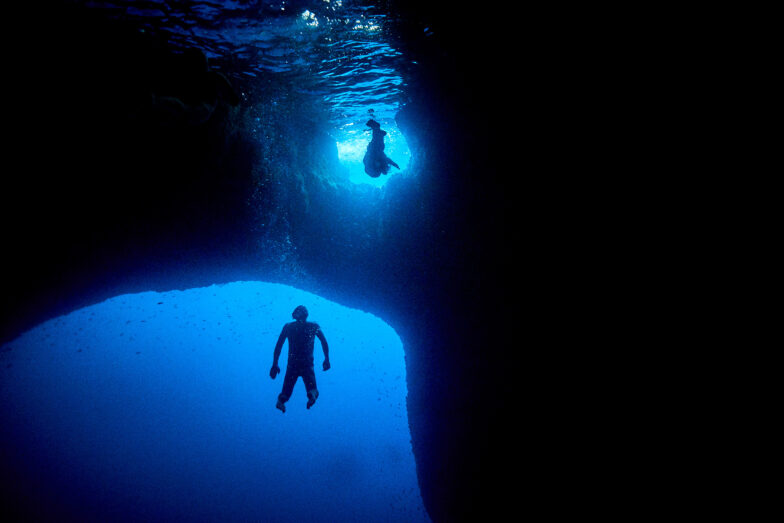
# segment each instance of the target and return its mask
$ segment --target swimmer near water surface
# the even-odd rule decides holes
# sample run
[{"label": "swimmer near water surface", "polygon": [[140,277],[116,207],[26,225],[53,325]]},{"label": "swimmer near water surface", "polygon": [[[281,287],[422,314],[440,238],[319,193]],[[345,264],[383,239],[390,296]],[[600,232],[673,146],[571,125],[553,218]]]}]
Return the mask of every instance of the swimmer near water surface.
[{"label": "swimmer near water surface", "polygon": [[384,153],[384,138],[387,133],[381,129],[380,125],[374,118],[371,110],[371,118],[366,124],[372,130],[372,137],[365,154],[363,161],[365,172],[370,176],[374,178],[388,174],[390,166],[395,166],[399,171],[400,167]]}]

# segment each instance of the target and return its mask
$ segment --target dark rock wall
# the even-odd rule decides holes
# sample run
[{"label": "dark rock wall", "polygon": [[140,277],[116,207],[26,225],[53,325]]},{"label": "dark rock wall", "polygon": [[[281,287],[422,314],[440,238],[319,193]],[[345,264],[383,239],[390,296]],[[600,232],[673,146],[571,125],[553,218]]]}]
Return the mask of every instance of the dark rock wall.
[{"label": "dark rock wall", "polygon": [[15,165],[13,174],[5,176],[3,215],[7,288],[2,300],[3,340],[45,316],[61,313],[82,302],[81,293],[114,285],[122,275],[133,271],[154,273],[167,266],[182,265],[189,267],[212,257],[224,259],[248,256],[246,199],[252,183],[248,174],[254,157],[251,142],[241,136],[231,114],[238,110],[226,103],[212,106],[212,117],[198,125],[187,119],[198,112],[197,103],[167,102],[188,97],[190,86],[168,85],[181,62],[160,43],[120,24],[108,24],[86,17],[54,17],[39,28],[42,38],[31,47],[41,54],[19,64],[9,106],[13,130],[7,160]]}]

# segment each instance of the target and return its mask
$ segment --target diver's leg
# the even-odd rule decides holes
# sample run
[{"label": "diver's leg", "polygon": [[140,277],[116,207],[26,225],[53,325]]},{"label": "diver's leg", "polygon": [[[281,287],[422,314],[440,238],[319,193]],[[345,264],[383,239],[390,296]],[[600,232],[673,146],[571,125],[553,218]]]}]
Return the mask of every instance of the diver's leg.
[{"label": "diver's leg", "polygon": [[380,172],[379,172],[376,164],[375,157],[369,150],[365,155],[363,159],[364,168],[366,173],[367,174],[372,177],[375,178],[380,176]]},{"label": "diver's leg", "polygon": [[276,407],[283,412],[285,412],[285,404],[291,396],[295,384],[299,375],[299,374],[289,367],[287,367],[286,373],[284,379],[282,390],[278,397]]},{"label": "diver's leg", "polygon": [[308,400],[306,407],[309,409],[316,401],[318,397],[319,393],[316,386],[316,381],[314,369],[312,366],[310,368],[302,372],[303,381],[305,385],[307,393]]}]

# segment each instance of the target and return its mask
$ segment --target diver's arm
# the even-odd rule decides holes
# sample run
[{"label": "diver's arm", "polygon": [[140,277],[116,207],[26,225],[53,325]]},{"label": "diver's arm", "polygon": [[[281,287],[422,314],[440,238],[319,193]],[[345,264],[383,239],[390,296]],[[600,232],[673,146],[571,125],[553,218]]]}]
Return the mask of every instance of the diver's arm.
[{"label": "diver's arm", "polygon": [[319,329],[316,334],[321,343],[325,359],[323,365],[323,370],[325,371],[332,367],[331,366],[329,358],[329,349],[327,341],[322,331]]},{"label": "diver's arm", "polygon": [[287,336],[286,333],[286,327],[284,326],[279,337],[277,342],[275,346],[273,358],[273,363],[272,367],[270,371],[270,376],[273,380],[280,371],[278,364],[279,359],[282,349],[283,344]]}]

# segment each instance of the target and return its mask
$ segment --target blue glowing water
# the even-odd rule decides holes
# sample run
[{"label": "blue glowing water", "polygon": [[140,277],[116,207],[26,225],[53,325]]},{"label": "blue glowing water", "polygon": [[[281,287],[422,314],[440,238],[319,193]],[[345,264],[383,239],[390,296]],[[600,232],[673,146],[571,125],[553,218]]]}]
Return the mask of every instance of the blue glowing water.
[{"label": "blue glowing water", "polygon": [[[0,406],[3,416],[0,439],[4,457],[19,469],[21,489],[31,489],[42,502],[65,504],[88,520],[248,521],[428,521],[419,493],[407,421],[405,364],[401,341],[392,328],[376,317],[284,285],[256,282],[238,282],[184,291],[122,295],[41,324],[0,349]],[[282,325],[291,320],[291,311],[301,303],[310,310],[309,320],[319,323],[329,342],[332,369],[324,373],[320,343],[316,340],[315,357],[319,399],[313,408],[307,411],[304,385],[299,380],[284,415],[274,407],[283,380],[269,378],[273,349]],[[284,346],[281,369],[287,359]]]}]

